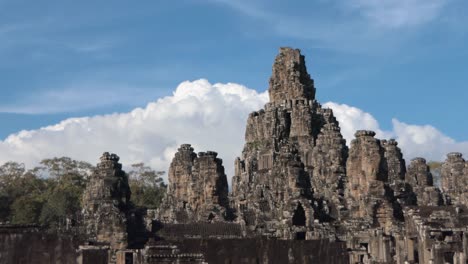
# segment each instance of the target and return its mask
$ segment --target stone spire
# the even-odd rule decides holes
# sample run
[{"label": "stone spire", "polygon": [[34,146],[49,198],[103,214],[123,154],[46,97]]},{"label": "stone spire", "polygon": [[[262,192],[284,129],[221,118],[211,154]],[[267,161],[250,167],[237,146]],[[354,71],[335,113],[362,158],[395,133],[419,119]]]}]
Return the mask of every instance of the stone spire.
[{"label": "stone spire", "polygon": [[383,148],[386,150],[384,155],[385,159],[385,165],[388,176],[387,178],[389,182],[393,184],[397,182],[405,180],[406,169],[406,165],[401,150],[398,146],[397,140],[391,139],[387,141],[382,141]]},{"label": "stone spire", "polygon": [[375,134],[373,131],[360,130],[355,133],[356,138],[352,140],[346,167],[348,180],[347,196],[356,202],[351,203],[354,207],[359,208],[355,215],[364,216],[364,211],[361,207],[365,207],[366,203],[364,199],[371,190],[377,190],[371,186],[373,184],[383,188],[383,182],[386,181],[386,176],[383,172],[383,150],[378,139],[374,138]]},{"label": "stone spire", "polygon": [[[401,177],[399,173],[401,161],[395,162],[398,158],[398,155],[393,155],[392,152],[386,154],[386,149],[384,145],[388,145],[387,141],[383,142],[375,137],[375,131],[359,130],[355,133],[355,138],[351,143],[351,147],[349,151],[349,157],[347,161],[347,177],[348,181],[347,196],[350,207],[350,215],[355,218],[360,218],[370,222],[374,226],[383,227],[387,233],[392,226],[396,216],[401,216],[401,209],[395,199],[393,192],[388,186],[389,178],[388,167],[395,167],[390,174],[397,178]],[[391,148],[396,147],[396,142],[390,144]]]},{"label": "stone spire", "polygon": [[232,200],[236,210],[237,221],[245,225],[248,231],[253,231],[262,235],[286,239],[302,238],[317,239],[323,236],[330,222],[341,217],[341,212],[344,211],[343,191],[345,172],[345,162],[348,150],[342,137],[338,123],[331,109],[323,108],[315,99],[315,90],[313,81],[307,72],[304,58],[297,49],[281,48],[273,66],[269,89],[270,101],[264,108],[249,115],[246,128],[244,148],[242,154],[235,162],[235,174],[232,179]]},{"label": "stone spire", "polygon": [[83,211],[84,223],[89,240],[93,242],[104,243],[109,244],[113,250],[124,249],[127,245],[127,218],[126,213],[129,209],[130,203],[130,189],[126,173],[122,169],[122,164],[119,163],[119,158],[116,154],[112,154],[105,152],[101,157],[97,166],[90,178],[89,182],[83,195]]},{"label": "stone spire", "polygon": [[433,186],[433,177],[427,164],[425,159],[420,157],[419,157],[412,159],[410,165],[408,166],[408,170],[406,176],[406,181],[414,187],[419,186],[425,187],[428,186]]},{"label": "stone spire", "polygon": [[300,54],[300,50],[287,47],[280,48],[279,53],[276,58],[273,67],[272,75],[270,79],[269,92],[270,102],[276,102],[284,100],[300,99],[311,100],[315,100],[315,92],[314,81],[312,80],[307,72],[304,56]]},{"label": "stone spire", "polygon": [[417,197],[417,206],[435,206],[442,205],[443,202],[441,193],[439,189],[433,185],[433,177],[427,164],[424,158],[419,157],[412,159],[405,177],[406,182],[411,185],[413,190]]},{"label": "stone spire", "polygon": [[213,151],[199,152],[197,156],[190,144],[182,144],[172,160],[168,173],[169,185],[166,196],[158,212],[159,220],[169,223],[206,222],[210,222],[223,221],[229,217],[228,185],[221,159],[217,157],[217,153]]},{"label": "stone spire", "polygon": [[441,189],[445,196],[447,204],[453,204],[457,205],[464,204],[468,204],[468,196],[467,192],[468,188],[466,186],[468,175],[464,173],[468,171],[465,170],[466,162],[463,158],[462,154],[458,152],[454,152],[447,154],[447,158],[443,164],[441,171]]}]

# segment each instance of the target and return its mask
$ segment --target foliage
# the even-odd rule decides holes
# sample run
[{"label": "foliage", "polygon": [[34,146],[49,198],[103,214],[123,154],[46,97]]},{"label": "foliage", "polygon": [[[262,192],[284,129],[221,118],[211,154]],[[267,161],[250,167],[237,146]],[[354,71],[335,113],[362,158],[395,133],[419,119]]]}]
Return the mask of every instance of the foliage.
[{"label": "foliage", "polygon": [[[82,196],[89,178],[94,168],[91,164],[81,161],[77,161],[67,157],[61,157],[41,160],[40,165],[27,171],[23,163],[8,162],[0,166],[0,222],[9,222],[15,224],[39,224],[52,228],[64,226],[68,220],[75,221],[82,211]],[[132,192],[131,201],[137,206],[149,208],[157,208],[161,202],[165,193],[166,187],[161,177],[165,172],[155,171],[141,162],[131,166],[129,173],[129,184]]]},{"label": "foliage", "polygon": [[21,164],[13,162],[8,162],[1,166],[0,167],[0,205],[2,212],[0,215],[0,221],[5,222],[9,222],[23,224],[33,223],[37,222],[44,199],[43,193],[47,189],[45,180],[37,177],[33,171],[26,171],[24,164]]},{"label": "foliage", "polygon": [[0,222],[10,222],[14,224],[41,224],[47,226],[56,226],[64,223],[67,218],[73,219],[81,209],[81,196],[85,188],[87,179],[91,172],[93,167],[88,163],[80,161],[76,161],[66,157],[60,158],[46,159],[40,162],[41,165],[30,170],[26,170],[24,164],[12,162],[8,162],[0,167]]},{"label": "foliage", "polygon": [[41,161],[42,167],[37,168],[38,172],[43,175],[48,175],[48,187],[45,193],[46,201],[44,205],[39,219],[41,224],[47,226],[59,226],[65,224],[66,219],[70,219],[75,220],[82,207],[81,202],[81,198],[86,186],[87,180],[92,172],[93,166],[85,162],[73,160],[67,157],[47,159]]},{"label": "foliage", "polygon": [[43,205],[43,201],[40,196],[32,195],[24,195],[14,200],[11,206],[11,213],[12,211],[11,219],[12,223],[17,224],[33,224],[38,223],[38,219]]},{"label": "foliage", "polygon": [[68,157],[63,157],[59,158],[45,159],[39,163],[43,166],[36,168],[42,171],[42,173],[55,179],[62,178],[73,178],[80,181],[83,179],[87,179],[91,174],[94,168],[91,164],[83,161],[77,161],[72,159]]},{"label": "foliage", "polygon": [[128,173],[129,177],[129,183],[131,191],[131,200],[136,206],[149,208],[152,209],[159,207],[164,196],[166,191],[166,187],[161,176],[165,173],[161,171],[155,171],[150,168],[143,163],[138,163],[131,165],[131,169]]}]

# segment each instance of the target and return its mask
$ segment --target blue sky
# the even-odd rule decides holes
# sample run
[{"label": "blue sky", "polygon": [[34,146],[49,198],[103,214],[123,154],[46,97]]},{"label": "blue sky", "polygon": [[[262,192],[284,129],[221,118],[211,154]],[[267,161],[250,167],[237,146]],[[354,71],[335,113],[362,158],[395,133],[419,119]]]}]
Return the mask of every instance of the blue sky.
[{"label": "blue sky", "polygon": [[186,80],[207,79],[212,83],[237,82],[262,93],[267,87],[273,61],[280,45],[300,48],[306,57],[307,66],[317,85],[317,96],[320,102],[332,101],[354,106],[372,114],[379,122],[382,129],[391,129],[393,117],[405,123],[421,125],[430,124],[455,140],[468,140],[468,123],[464,121],[467,112],[468,52],[466,45],[468,39],[467,2],[460,0],[318,0],[314,1],[226,0],[131,1],[40,1],[0,0],[0,139],[24,129],[30,130],[57,123],[66,118],[128,111],[164,96],[171,95],[178,84]]}]

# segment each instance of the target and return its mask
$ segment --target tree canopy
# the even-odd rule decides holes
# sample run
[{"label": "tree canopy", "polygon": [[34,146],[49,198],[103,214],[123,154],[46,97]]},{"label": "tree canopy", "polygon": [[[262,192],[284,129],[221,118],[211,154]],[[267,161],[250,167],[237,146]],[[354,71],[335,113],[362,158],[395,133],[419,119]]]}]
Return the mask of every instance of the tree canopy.
[{"label": "tree canopy", "polygon": [[[14,224],[39,224],[46,227],[61,227],[67,224],[79,221],[82,208],[82,196],[93,170],[94,166],[86,162],[73,160],[67,157],[43,159],[38,166],[27,171],[24,164],[13,162],[8,162],[0,166],[0,222],[8,222]],[[131,199],[134,205],[147,208],[158,208],[164,195],[166,187],[161,177],[163,172],[155,171],[141,162],[131,166],[128,173],[130,186],[132,194]]]},{"label": "tree canopy", "polygon": [[161,171],[155,171],[150,168],[143,163],[132,164],[129,173],[128,171],[129,179],[129,183],[132,195],[131,196],[131,200],[136,206],[141,207],[145,207],[151,209],[158,208],[165,194],[166,187],[161,176],[165,173]]}]

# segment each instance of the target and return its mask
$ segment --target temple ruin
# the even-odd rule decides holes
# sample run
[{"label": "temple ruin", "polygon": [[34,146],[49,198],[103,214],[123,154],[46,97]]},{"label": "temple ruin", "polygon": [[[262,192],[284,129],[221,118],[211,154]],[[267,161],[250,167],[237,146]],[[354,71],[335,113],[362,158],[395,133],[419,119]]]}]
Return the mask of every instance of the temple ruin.
[{"label": "temple ruin", "polygon": [[[30,253],[39,263],[56,263],[58,259],[76,259],[77,263],[106,263],[129,264],[174,263],[392,263],[400,264],[411,263],[468,263],[468,164],[459,153],[449,153],[442,167],[441,188],[434,185],[433,177],[424,158],[416,158],[406,162],[396,140],[377,139],[375,131],[357,130],[354,139],[347,145],[332,110],[321,106],[315,97],[316,91],[313,79],[308,75],[304,57],[297,49],[281,48],[274,62],[268,89],[270,100],[264,107],[246,117],[245,143],[239,156],[234,162],[235,168],[230,193],[222,159],[213,151],[195,153],[191,144],[181,144],[168,169],[168,188],[162,206],[156,210],[142,210],[134,207],[128,202],[131,195],[127,178],[117,155],[104,153],[91,178],[83,198],[83,217],[79,239],[74,240],[76,253],[67,248],[67,257],[52,253],[46,262],[45,257]],[[39,232],[31,226],[13,239],[8,231],[18,227],[0,227],[0,247],[8,248],[7,243],[19,243],[29,235]],[[0,255],[0,263],[14,263],[15,250]]]}]

